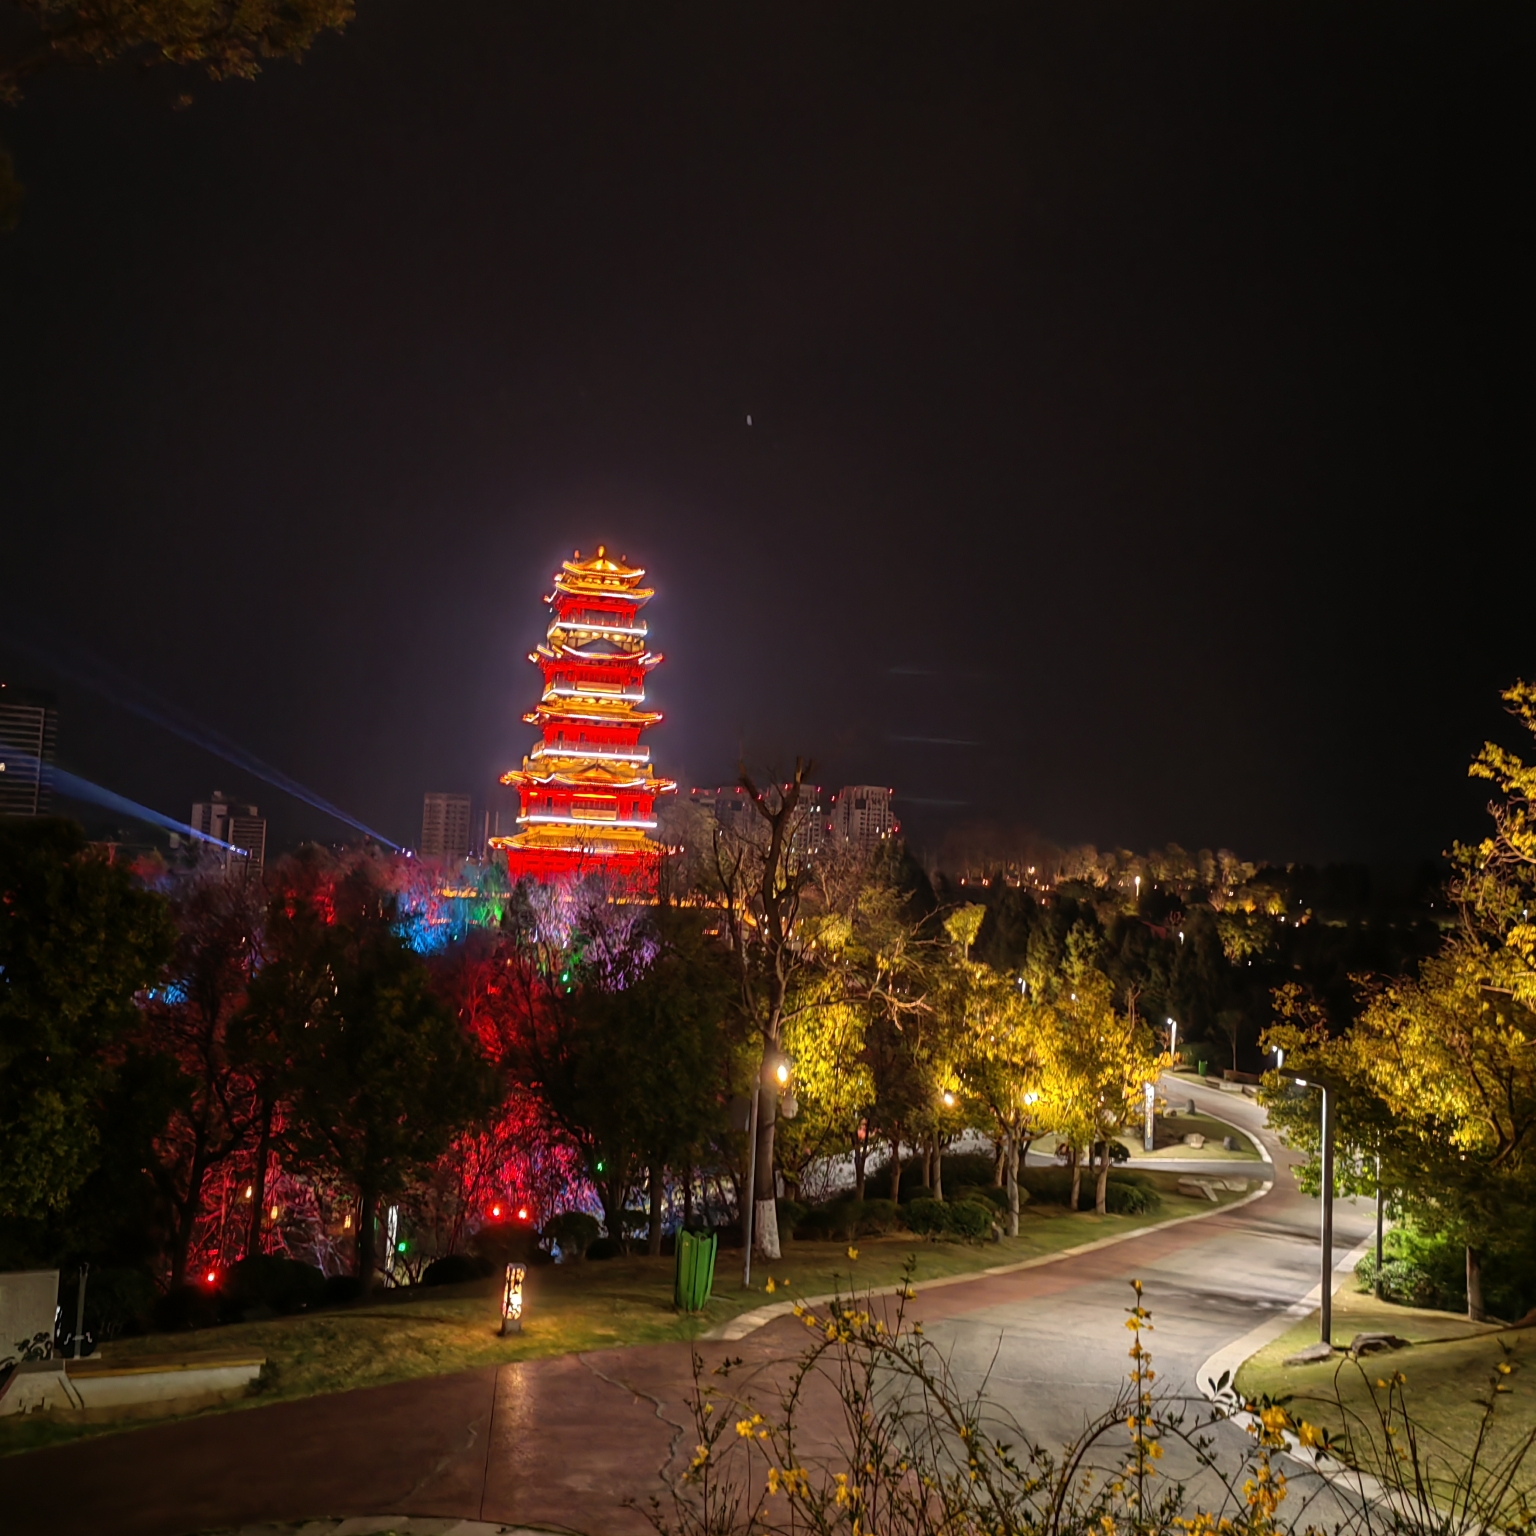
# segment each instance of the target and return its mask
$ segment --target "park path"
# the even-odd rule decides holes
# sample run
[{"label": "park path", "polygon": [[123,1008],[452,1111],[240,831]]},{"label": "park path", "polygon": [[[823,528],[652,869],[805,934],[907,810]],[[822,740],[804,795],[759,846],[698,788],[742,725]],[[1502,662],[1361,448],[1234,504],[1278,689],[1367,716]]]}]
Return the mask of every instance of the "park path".
[{"label": "park path", "polygon": [[[691,1390],[691,1346],[671,1343],[511,1364],[140,1429],[0,1460],[0,1530],[10,1536],[182,1536],[259,1522],[379,1514],[453,1517],[577,1531],[592,1536],[640,1536],[650,1525],[625,1499],[662,1498],[694,1449],[686,1404]],[[1296,1195],[1285,1156],[1270,1139],[1280,1172],[1273,1192],[1247,1205],[1033,1269],[971,1280],[923,1292],[912,1310],[950,1353],[962,1380],[970,1374],[1038,1434],[1061,1440],[1111,1392],[1124,1370],[1123,1309],[1131,1276],[1146,1281],[1159,1325],[1160,1368],[1187,1386],[1206,1355],[1305,1294],[1317,1280],[1316,1203]],[[744,1361],[732,1382],[766,1397],[803,1342],[803,1325],[782,1317],[739,1342],[698,1346],[710,1366],[728,1353]],[[1368,1215],[1342,1200],[1335,1209],[1341,1253],[1363,1235]],[[1256,1133],[1262,1118],[1250,1104],[1223,1098],[1218,1111]],[[829,1435],[831,1403],[814,1410]]]}]

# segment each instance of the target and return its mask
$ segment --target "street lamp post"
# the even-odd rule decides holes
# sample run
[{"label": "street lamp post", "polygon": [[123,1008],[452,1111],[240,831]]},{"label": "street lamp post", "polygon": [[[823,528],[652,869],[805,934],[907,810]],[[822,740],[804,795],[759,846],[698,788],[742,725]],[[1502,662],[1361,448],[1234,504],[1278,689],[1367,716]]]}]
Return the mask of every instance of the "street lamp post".
[{"label": "street lamp post", "polygon": [[[1335,1112],[1334,1095],[1324,1083],[1293,1076],[1291,1080],[1302,1088],[1315,1087],[1321,1092],[1321,1214],[1320,1229],[1321,1251],[1320,1315],[1320,1342],[1331,1346],[1332,1296],[1332,1278]],[[1283,1069],[1284,1050],[1276,1049],[1277,1070]]]},{"label": "street lamp post", "polygon": [[1326,1086],[1319,1084],[1322,1095],[1321,1117],[1322,1121],[1321,1270],[1320,1342],[1331,1346],[1331,1331],[1334,1163],[1334,1148],[1333,1097]]}]

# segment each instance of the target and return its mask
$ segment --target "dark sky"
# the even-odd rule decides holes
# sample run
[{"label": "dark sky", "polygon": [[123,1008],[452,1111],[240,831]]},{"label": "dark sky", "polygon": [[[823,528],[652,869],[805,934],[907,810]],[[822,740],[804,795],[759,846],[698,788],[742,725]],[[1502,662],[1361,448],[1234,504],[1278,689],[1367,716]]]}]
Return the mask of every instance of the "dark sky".
[{"label": "dark sky", "polygon": [[[1527,4],[828,4],[363,0],[348,32],[251,83],[207,84],[170,71],[48,79],[0,123],[30,192],[20,229],[0,241],[0,627],[111,664],[400,841],[415,841],[424,789],[485,790],[526,749],[544,590],[559,558],[604,540],[653,572],[658,766],[691,784],[813,753],[825,782],[888,782],[919,846],[968,817],[1023,823],[1058,841],[1229,846],[1260,859],[1416,859],[1481,824],[1464,763],[1484,736],[1507,733],[1496,692],[1536,668],[1531,451],[1532,8]],[[67,682],[60,755],[70,768],[176,815],[216,785],[262,802],[279,841],[340,828]],[[47,684],[50,669],[0,645],[6,677]]]}]

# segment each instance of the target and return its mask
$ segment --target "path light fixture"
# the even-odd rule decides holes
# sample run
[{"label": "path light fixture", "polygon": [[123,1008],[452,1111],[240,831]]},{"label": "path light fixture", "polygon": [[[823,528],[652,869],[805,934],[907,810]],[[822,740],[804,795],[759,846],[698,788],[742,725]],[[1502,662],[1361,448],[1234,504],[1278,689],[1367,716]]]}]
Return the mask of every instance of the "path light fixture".
[{"label": "path light fixture", "polygon": [[506,1267],[502,1304],[502,1315],[500,1337],[522,1332],[524,1285],[526,1275],[526,1266],[520,1263],[509,1263]]},{"label": "path light fixture", "polygon": [[945,1108],[953,1108],[956,1101],[954,1093],[951,1090],[945,1089],[942,1095],[942,1101]]}]

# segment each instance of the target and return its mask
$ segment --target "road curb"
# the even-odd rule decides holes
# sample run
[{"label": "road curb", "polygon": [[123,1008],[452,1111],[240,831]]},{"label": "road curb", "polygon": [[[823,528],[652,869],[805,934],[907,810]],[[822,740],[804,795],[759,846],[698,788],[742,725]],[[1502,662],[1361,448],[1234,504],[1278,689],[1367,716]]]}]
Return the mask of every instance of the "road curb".
[{"label": "road curb", "polygon": [[[1259,1189],[1231,1203],[1092,1241],[1053,1253],[960,1275],[946,1276],[922,1282],[920,1289],[926,1291],[1044,1267],[1154,1233],[1232,1212],[1263,1198],[1272,1192],[1275,1182],[1271,1179],[1262,1183]],[[846,1295],[894,1296],[903,1292],[903,1285],[892,1285],[859,1292],[852,1285],[848,1291],[831,1293],[766,1305],[744,1313],[701,1334],[700,1339],[735,1342],[780,1317],[791,1315],[795,1307],[823,1305]]]},{"label": "road curb", "polygon": [[[1240,1367],[1257,1352],[1285,1332],[1297,1321],[1321,1304],[1321,1281],[1305,1296],[1215,1352],[1199,1367],[1195,1383],[1202,1394],[1214,1400],[1215,1394],[1208,1383],[1220,1378],[1223,1371],[1229,1372],[1228,1383],[1233,1383]],[[1336,1294],[1353,1273],[1361,1258],[1373,1249],[1375,1240],[1372,1234],[1340,1259],[1332,1271],[1331,1293]]]}]

